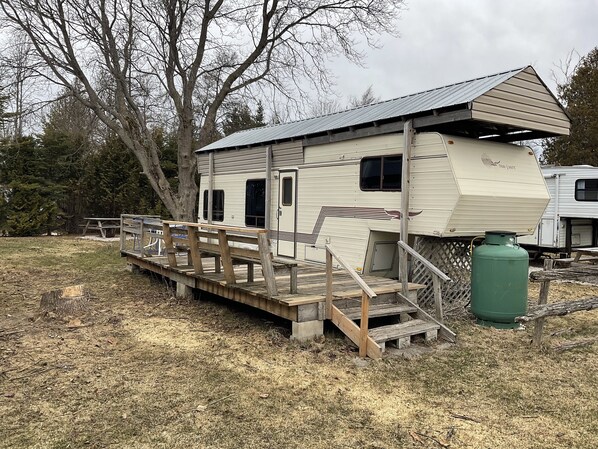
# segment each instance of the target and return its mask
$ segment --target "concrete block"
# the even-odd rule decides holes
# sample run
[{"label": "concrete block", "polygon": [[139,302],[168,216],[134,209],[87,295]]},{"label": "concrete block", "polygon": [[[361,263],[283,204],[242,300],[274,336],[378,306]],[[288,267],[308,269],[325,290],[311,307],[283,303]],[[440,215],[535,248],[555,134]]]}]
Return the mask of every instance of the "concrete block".
[{"label": "concrete block", "polygon": [[193,291],[192,287],[190,287],[182,283],[178,282],[176,284],[176,296],[177,298],[188,299],[193,299]]},{"label": "concrete block", "polygon": [[319,336],[323,335],[323,330],[324,322],[320,320],[311,320],[313,321],[298,322],[292,321],[292,331],[291,340],[304,341],[312,339]]},{"label": "concrete block", "polygon": [[408,337],[401,338],[397,340],[397,346],[399,349],[403,349],[409,347],[411,344],[411,337],[408,336]]},{"label": "concrete block", "polygon": [[134,274],[139,274],[141,271],[141,269],[136,265],[129,263],[128,263],[126,267],[127,271],[128,271]]},{"label": "concrete block", "polygon": [[425,341],[428,342],[434,341],[437,340],[437,336],[438,332],[437,330],[432,330],[425,333]]}]

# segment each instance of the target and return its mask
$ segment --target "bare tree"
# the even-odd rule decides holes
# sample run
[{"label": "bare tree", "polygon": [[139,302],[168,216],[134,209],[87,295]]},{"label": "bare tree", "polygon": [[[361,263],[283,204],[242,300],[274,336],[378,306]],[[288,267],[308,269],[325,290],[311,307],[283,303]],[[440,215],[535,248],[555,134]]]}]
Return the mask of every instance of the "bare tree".
[{"label": "bare tree", "polygon": [[345,109],[337,99],[321,99],[320,101],[311,105],[310,110],[310,115],[314,117],[319,116],[327,115],[339,112]]},{"label": "bare tree", "polygon": [[[325,64],[330,55],[342,55],[358,63],[363,56],[357,49],[357,38],[364,39],[368,45],[375,46],[378,32],[394,33],[394,25],[404,0],[228,0],[30,0],[0,0],[6,27],[26,32],[37,56],[47,65],[47,78],[71,90],[76,98],[92,110],[105,125],[116,133],[137,157],[150,183],[175,219],[193,219],[198,187],[195,180],[196,160],[192,150],[207,143],[213,138],[220,108],[228,97],[253,87],[274,89],[293,99],[306,76],[316,88],[329,84]],[[161,168],[158,148],[151,132],[154,119],[167,117],[171,118],[178,140],[178,191],[172,188]]]},{"label": "bare tree", "polygon": [[361,95],[360,97],[350,97],[349,103],[352,108],[360,107],[369,105],[380,101],[380,97],[378,97],[374,94],[373,87],[370,85]]},{"label": "bare tree", "polygon": [[12,125],[11,135],[15,140],[23,135],[26,120],[38,111],[38,103],[35,98],[36,82],[36,67],[32,60],[33,54],[33,48],[26,35],[21,32],[14,32],[0,51],[0,69],[3,73],[8,94],[10,98],[9,106]]}]

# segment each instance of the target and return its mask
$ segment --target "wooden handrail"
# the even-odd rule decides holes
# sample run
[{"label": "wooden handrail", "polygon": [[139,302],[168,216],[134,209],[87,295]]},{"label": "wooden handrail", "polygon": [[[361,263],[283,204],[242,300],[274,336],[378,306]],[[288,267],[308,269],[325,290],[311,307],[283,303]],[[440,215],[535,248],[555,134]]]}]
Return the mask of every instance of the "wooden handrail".
[{"label": "wooden handrail", "polygon": [[341,256],[336,253],[329,244],[326,244],[326,249],[339,263],[350,275],[354,279],[361,289],[367,293],[370,298],[376,297],[376,294],[365,282],[356,272],[353,268],[344,261]]},{"label": "wooden handrail", "polygon": [[414,249],[403,241],[402,240],[397,242],[399,246],[406,251],[412,256],[422,263],[427,269],[437,276],[442,280],[446,282],[451,281],[450,277],[448,276],[434,265],[422,256]]},{"label": "wooden handrail", "polygon": [[166,220],[162,222],[170,225],[177,225],[190,227],[194,227],[206,229],[222,230],[231,232],[235,232],[253,234],[257,235],[269,232],[265,229],[257,228],[250,228],[234,227],[223,225],[217,225],[204,223],[192,222],[187,222],[170,220]]},{"label": "wooden handrail", "polygon": [[326,316],[327,319],[332,319],[333,310],[332,299],[332,289],[333,285],[332,278],[332,259],[334,257],[356,282],[362,291],[361,300],[361,315],[359,331],[359,339],[358,344],[360,357],[366,357],[367,353],[369,336],[368,333],[369,303],[370,299],[378,296],[357,273],[353,268],[344,261],[340,255],[335,252],[329,244],[326,244]]},{"label": "wooden handrail", "polygon": [[[442,322],[444,318],[442,299],[442,293],[440,281],[450,282],[451,278],[426,259],[414,249],[402,240],[397,241],[399,249],[406,252],[416,259],[431,273],[432,277],[435,305],[436,319]],[[406,297],[407,291],[408,279],[401,279],[403,286],[403,293]]]}]

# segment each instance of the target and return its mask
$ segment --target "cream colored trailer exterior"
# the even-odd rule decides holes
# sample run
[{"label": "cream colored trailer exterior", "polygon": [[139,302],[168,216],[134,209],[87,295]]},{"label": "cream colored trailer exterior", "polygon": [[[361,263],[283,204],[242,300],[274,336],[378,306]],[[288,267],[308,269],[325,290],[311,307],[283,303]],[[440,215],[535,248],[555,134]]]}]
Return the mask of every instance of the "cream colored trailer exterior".
[{"label": "cream colored trailer exterior", "polygon": [[[272,147],[273,161],[271,175],[270,216],[269,226],[275,253],[300,259],[323,262],[325,258],[324,244],[331,243],[353,267],[360,271],[392,276],[397,275],[396,242],[399,238],[401,191],[365,191],[360,189],[360,163],[365,157],[399,155],[403,153],[403,134],[395,133],[312,146],[290,145]],[[521,234],[532,233],[549,200],[546,185],[532,151],[525,147],[433,133],[416,134],[411,161],[409,234],[444,237],[473,237],[492,229],[510,230]],[[261,179],[265,176],[266,147],[258,147],[245,150],[227,150],[215,153],[224,161],[241,157],[244,151],[252,153],[246,163],[227,166],[215,161],[214,166],[213,189],[224,191],[224,224],[245,227],[245,198],[247,181]],[[293,182],[292,196],[281,202],[280,186],[284,182]],[[202,177],[199,211],[204,209],[204,191],[209,186]],[[200,172],[205,175],[208,155],[199,155]],[[281,211],[287,228],[281,230]],[[278,244],[286,241],[284,252]],[[294,213],[293,221],[287,219],[289,213]],[[206,221],[200,212],[199,221]],[[294,250],[289,254],[289,242]]]},{"label": "cream colored trailer exterior", "polygon": [[[543,252],[556,252],[569,253],[576,248],[585,247],[593,247],[598,245],[598,195],[596,191],[598,184],[598,168],[590,166],[548,166],[542,168],[551,198],[549,203],[540,221],[533,234],[519,239],[520,243],[532,247],[536,247]],[[583,199],[579,190],[591,190],[591,195],[584,192]]]}]

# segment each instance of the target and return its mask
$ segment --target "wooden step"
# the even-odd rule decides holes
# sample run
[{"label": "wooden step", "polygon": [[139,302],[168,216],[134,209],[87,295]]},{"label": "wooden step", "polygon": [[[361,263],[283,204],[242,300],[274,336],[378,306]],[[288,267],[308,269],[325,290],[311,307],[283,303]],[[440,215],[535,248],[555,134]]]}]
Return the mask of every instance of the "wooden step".
[{"label": "wooden step", "polygon": [[[412,313],[417,312],[417,308],[404,304],[389,303],[387,304],[371,304],[369,308],[369,318],[398,315],[406,313]],[[354,320],[361,318],[361,306],[356,307],[339,308],[349,319]]]},{"label": "wooden step", "polygon": [[426,334],[426,340],[432,340],[436,338],[437,332],[440,327],[437,323],[414,319],[406,322],[373,328],[369,330],[369,336],[377,343],[382,343],[393,340],[403,340],[415,335]]}]

